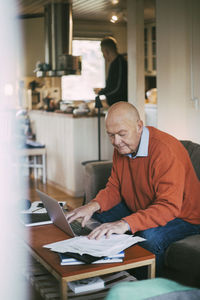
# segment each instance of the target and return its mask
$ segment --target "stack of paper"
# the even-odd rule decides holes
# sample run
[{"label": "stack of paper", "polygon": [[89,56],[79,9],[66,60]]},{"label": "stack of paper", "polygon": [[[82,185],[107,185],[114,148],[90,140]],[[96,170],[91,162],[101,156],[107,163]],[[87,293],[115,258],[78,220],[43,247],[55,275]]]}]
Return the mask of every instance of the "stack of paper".
[{"label": "stack of paper", "polygon": [[57,242],[45,245],[42,247],[48,248],[53,251],[63,253],[68,252],[81,254],[87,254],[98,257],[115,255],[120,252],[134,244],[146,240],[142,238],[137,236],[123,234],[119,235],[115,234],[112,234],[109,239],[104,236],[98,240],[93,239],[91,240],[84,236],[76,237],[70,239]]}]

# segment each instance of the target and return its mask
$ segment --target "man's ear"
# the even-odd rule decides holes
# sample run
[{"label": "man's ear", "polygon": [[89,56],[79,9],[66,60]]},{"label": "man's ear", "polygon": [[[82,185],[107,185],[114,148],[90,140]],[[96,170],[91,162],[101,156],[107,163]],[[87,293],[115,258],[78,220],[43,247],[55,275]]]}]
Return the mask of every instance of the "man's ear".
[{"label": "man's ear", "polygon": [[140,120],[138,121],[137,122],[137,132],[141,134],[143,129],[143,122],[144,121]]}]

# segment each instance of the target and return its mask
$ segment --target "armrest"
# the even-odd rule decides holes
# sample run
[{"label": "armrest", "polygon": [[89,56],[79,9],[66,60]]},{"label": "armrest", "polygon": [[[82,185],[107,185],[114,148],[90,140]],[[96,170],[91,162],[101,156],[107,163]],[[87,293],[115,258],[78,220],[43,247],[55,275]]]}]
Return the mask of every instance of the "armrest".
[{"label": "armrest", "polygon": [[200,145],[196,143],[194,143],[190,141],[185,140],[181,140],[181,142],[184,146],[188,152],[194,168],[198,178],[199,178],[200,181]]},{"label": "armrest", "polygon": [[87,203],[94,198],[101,189],[105,188],[106,184],[111,173],[112,165],[112,161],[98,161],[96,162],[91,162],[86,164],[85,167],[84,185],[85,189],[85,204]]}]

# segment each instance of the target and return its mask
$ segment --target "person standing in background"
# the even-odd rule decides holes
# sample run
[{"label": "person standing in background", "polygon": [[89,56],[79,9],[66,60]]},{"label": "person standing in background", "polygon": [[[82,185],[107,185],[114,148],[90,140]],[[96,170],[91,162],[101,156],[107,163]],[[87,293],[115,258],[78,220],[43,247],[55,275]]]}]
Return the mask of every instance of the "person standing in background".
[{"label": "person standing in background", "polygon": [[108,75],[106,80],[106,84],[105,88],[99,89],[101,88],[95,88],[94,91],[97,95],[104,95],[106,96],[107,104],[110,106],[116,102],[121,101],[127,101],[127,63],[126,59],[122,55],[118,53],[117,44],[117,43],[115,39],[111,37],[106,37],[108,38],[104,38],[101,42],[101,50],[103,54],[105,61],[110,64],[109,67]]}]

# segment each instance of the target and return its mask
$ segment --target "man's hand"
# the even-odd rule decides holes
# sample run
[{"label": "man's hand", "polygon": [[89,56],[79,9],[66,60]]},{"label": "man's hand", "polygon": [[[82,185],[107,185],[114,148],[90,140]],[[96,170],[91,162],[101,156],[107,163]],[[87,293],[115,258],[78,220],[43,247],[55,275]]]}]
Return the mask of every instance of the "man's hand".
[{"label": "man's hand", "polygon": [[94,93],[98,95],[99,91],[100,93],[101,88],[94,88],[93,91],[94,89]]},{"label": "man's hand", "polygon": [[79,218],[82,218],[82,223],[81,221],[82,227],[84,227],[88,220],[92,217],[93,213],[99,210],[100,208],[100,206],[97,201],[96,203],[94,200],[94,202],[90,202],[89,204],[82,206],[66,214],[66,217],[69,223],[70,223],[75,220]]},{"label": "man's hand", "polygon": [[129,230],[129,226],[127,222],[123,220],[122,220],[114,222],[106,223],[105,223],[99,226],[92,231],[88,236],[89,239],[99,239],[104,235],[108,238],[114,233],[118,234],[122,234]]}]

